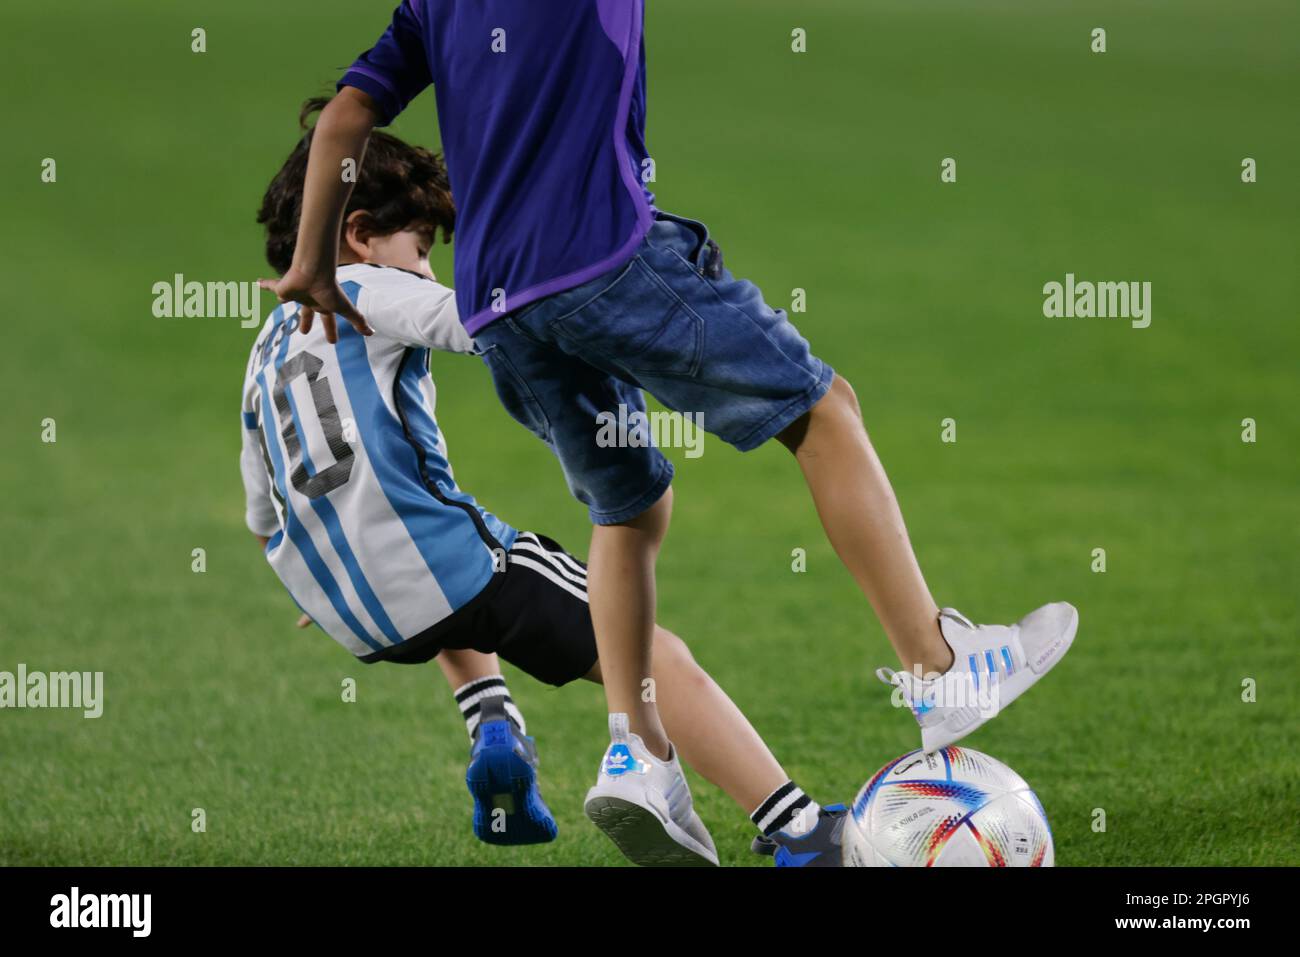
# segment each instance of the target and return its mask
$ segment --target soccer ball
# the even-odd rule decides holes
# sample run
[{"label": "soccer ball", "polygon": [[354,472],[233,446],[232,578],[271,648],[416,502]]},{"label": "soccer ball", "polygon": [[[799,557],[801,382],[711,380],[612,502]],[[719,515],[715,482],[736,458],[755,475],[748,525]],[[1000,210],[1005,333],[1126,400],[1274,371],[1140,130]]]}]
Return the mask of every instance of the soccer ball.
[{"label": "soccer ball", "polygon": [[843,833],[844,866],[921,866],[1028,867],[1054,866],[1052,835],[1042,805],[1024,780],[1004,764],[982,753],[963,747],[950,746],[932,754],[912,751],[883,766],[857,794]]}]

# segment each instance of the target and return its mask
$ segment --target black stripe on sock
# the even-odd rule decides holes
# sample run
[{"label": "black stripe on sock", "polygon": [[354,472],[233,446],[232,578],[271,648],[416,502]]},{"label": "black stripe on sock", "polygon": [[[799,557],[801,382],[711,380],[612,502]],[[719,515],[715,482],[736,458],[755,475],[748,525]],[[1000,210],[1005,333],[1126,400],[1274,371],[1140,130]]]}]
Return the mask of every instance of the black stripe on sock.
[{"label": "black stripe on sock", "polygon": [[458,704],[478,693],[492,687],[505,687],[506,683],[503,677],[495,676],[477,680],[454,696]]},{"label": "black stripe on sock", "polygon": [[768,813],[783,799],[797,788],[792,779],[774,791],[751,815],[751,821],[757,826]]},{"label": "black stripe on sock", "polygon": [[792,820],[798,814],[805,808],[812,803],[811,798],[803,794],[787,808],[763,830],[764,836],[769,836],[785,828]]}]

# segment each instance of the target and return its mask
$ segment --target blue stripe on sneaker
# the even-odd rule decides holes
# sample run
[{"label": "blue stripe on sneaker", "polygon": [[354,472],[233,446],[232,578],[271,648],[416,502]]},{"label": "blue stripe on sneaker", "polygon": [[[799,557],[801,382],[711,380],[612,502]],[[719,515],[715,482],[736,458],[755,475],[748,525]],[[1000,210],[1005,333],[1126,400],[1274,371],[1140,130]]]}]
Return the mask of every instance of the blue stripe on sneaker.
[{"label": "blue stripe on sneaker", "polygon": [[820,857],[822,852],[818,851],[795,853],[782,846],[774,856],[776,867],[806,867],[813,861]]}]

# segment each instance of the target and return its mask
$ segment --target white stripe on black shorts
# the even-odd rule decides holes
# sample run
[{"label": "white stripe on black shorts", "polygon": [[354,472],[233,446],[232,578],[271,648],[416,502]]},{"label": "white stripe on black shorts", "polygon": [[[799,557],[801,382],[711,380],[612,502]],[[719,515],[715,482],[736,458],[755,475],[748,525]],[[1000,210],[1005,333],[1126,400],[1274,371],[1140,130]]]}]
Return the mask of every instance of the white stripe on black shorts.
[{"label": "white stripe on black shorts", "polygon": [[587,567],[571,555],[554,541],[531,532],[520,532],[508,555],[508,563],[531,569],[582,602],[587,603]]},{"label": "white stripe on black shorts", "polygon": [[549,537],[521,531],[508,553],[507,566],[481,594],[426,633],[364,660],[386,660],[402,663],[427,663],[443,648],[472,649],[497,655],[539,680],[557,686],[588,675],[598,658],[588,605],[586,566]]}]

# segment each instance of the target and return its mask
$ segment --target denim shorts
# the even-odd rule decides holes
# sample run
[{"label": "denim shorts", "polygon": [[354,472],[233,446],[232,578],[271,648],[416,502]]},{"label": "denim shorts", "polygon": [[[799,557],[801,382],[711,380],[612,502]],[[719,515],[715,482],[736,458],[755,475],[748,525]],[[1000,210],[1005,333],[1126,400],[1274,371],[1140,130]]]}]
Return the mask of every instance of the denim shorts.
[{"label": "denim shorts", "polygon": [[702,428],[744,452],[757,447],[805,414],[829,390],[834,370],[814,356],[783,310],[770,308],[754,283],[735,279],[722,263],[722,254],[702,223],[660,213],[630,261],[584,284],[536,301],[478,331],[475,348],[490,370],[501,402],[513,417],[549,445],[559,460],[571,491],[597,524],[617,524],[641,514],[660,498],[672,480],[673,467],[658,448],[648,444],[600,440],[602,415],[627,417],[646,410],[643,388],[672,411],[696,415]]}]

